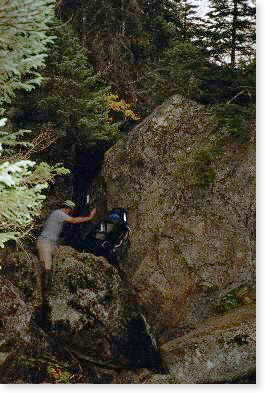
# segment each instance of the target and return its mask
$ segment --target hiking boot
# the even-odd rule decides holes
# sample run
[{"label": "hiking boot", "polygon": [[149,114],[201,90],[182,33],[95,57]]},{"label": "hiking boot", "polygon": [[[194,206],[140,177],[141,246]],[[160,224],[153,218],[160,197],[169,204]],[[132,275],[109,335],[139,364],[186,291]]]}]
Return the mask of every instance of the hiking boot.
[{"label": "hiking boot", "polygon": [[50,320],[51,306],[50,308],[49,304],[43,304],[34,311],[32,318],[32,322],[36,324],[42,329],[47,332],[48,331],[50,330],[50,324],[51,326]]}]

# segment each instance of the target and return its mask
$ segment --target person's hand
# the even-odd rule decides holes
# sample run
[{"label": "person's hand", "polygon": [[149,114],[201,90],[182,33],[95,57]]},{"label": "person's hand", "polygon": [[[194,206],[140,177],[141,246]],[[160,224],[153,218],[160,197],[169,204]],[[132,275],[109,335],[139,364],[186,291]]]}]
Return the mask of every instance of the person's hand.
[{"label": "person's hand", "polygon": [[93,219],[96,215],[96,208],[93,208],[92,210],[83,215],[83,217],[90,217],[88,218]]},{"label": "person's hand", "polygon": [[96,215],[96,208],[93,208],[90,213],[90,218],[93,219]]}]

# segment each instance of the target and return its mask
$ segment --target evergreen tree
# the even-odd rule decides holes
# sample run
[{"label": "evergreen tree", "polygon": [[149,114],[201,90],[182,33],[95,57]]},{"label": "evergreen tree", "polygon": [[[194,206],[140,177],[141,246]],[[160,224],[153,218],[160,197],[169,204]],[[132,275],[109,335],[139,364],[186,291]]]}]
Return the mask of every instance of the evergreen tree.
[{"label": "evergreen tree", "polygon": [[63,19],[67,19],[71,17],[78,31],[82,33],[110,33],[122,35],[134,34],[138,28],[138,16],[143,13],[143,0],[90,0],[89,2],[85,0],[79,0],[75,1],[71,0],[61,0],[58,4],[58,16]]},{"label": "evergreen tree", "polygon": [[167,46],[168,42],[168,38],[166,28],[166,21],[164,18],[164,12],[166,9],[166,4],[164,0],[146,0],[144,3],[144,11],[143,26],[143,30],[148,33],[150,42],[150,46],[149,61],[153,64],[158,63],[160,55],[163,49]]},{"label": "evergreen tree", "polygon": [[[11,100],[18,88],[28,90],[32,90],[36,84],[40,83],[42,79],[38,71],[39,67],[44,65],[44,60],[47,55],[47,45],[53,41],[53,37],[47,35],[53,14],[53,1],[39,0],[34,2],[26,0],[5,0],[1,3],[0,38],[0,84],[1,88],[0,109],[3,114],[4,108]],[[29,233],[32,228],[35,218],[39,215],[44,197],[42,192],[54,178],[58,174],[68,173],[64,168],[52,167],[45,163],[38,164],[30,159],[30,153],[24,149],[30,146],[33,151],[35,148],[34,143],[25,142],[25,131],[10,132],[7,126],[0,133],[0,247],[4,247],[8,240],[17,240]],[[0,118],[0,127],[5,127],[8,118]]]},{"label": "evergreen tree", "polygon": [[233,68],[243,59],[252,59],[255,53],[254,44],[255,46],[255,8],[253,0],[209,0],[210,11],[206,14],[206,42],[212,56],[215,60],[222,63],[230,63]]},{"label": "evergreen tree", "polygon": [[190,41],[188,40],[196,41],[200,25],[199,23],[201,19],[198,15],[198,5],[189,0],[173,0],[169,3],[172,3],[171,8],[171,14],[175,15],[176,24],[177,28],[177,33],[176,39],[183,41]]},{"label": "evergreen tree", "polygon": [[208,65],[208,59],[204,52],[190,42],[186,42],[176,41],[174,45],[163,52],[160,59],[157,72],[156,70],[145,80],[143,85],[146,89],[146,96],[149,92],[150,101],[152,99],[153,102],[149,104],[153,107],[158,104],[160,104],[169,97],[174,94],[179,94],[189,98],[196,99],[200,93],[201,85],[205,71]]},{"label": "evergreen tree", "polygon": [[5,103],[10,103],[17,89],[24,89],[29,91],[41,83],[42,79],[38,69],[45,64],[46,52],[47,46],[52,43],[54,38],[51,34],[47,34],[49,25],[54,17],[54,6],[55,0],[2,0],[0,8],[0,62],[1,66],[0,71],[0,111]]},{"label": "evergreen tree", "polygon": [[71,145],[82,144],[92,144],[99,140],[107,140],[114,141],[118,134],[118,124],[111,120],[109,109],[106,103],[106,95],[109,88],[100,81],[92,66],[88,63],[87,56],[87,50],[81,46],[78,35],[76,34],[71,26],[67,25],[58,29],[55,43],[48,53],[47,64],[45,71],[45,83],[31,94],[24,94],[23,100],[17,99],[21,103],[16,105],[23,114],[21,118],[30,122],[24,125],[34,128],[52,126],[56,131],[60,137],[65,137],[71,141]]},{"label": "evergreen tree", "polygon": [[[40,215],[43,201],[46,197],[43,192],[54,179],[56,175],[69,174],[68,170],[57,165],[51,166],[43,162],[37,163],[31,160],[27,150],[25,148],[34,148],[34,144],[22,140],[24,133],[30,131],[20,130],[16,132],[0,131],[0,247],[3,248],[8,240],[18,240],[30,234],[34,226],[34,219]],[[4,127],[7,120],[7,118],[0,119],[0,127]]]},{"label": "evergreen tree", "polygon": [[137,102],[137,93],[130,82],[134,79],[141,77],[146,65],[146,59],[150,59],[150,40],[151,42],[150,34],[143,31],[143,24],[142,20],[144,16],[143,5],[143,0],[93,0],[88,2],[84,0],[75,1],[71,0],[63,0],[59,2],[57,12],[59,18],[65,21],[70,18],[73,25],[80,35],[82,46],[88,49],[89,53],[89,60],[106,81],[111,84],[116,93],[132,103]]}]

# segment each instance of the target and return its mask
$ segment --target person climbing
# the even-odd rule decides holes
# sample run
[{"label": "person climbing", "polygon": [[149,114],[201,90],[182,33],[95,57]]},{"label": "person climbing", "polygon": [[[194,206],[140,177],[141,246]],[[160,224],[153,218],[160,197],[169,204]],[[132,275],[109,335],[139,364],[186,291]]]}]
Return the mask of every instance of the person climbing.
[{"label": "person climbing", "polygon": [[39,259],[38,264],[37,281],[37,285],[39,289],[41,298],[41,304],[39,309],[36,314],[36,322],[44,328],[48,328],[49,318],[49,310],[50,312],[48,297],[52,282],[53,255],[57,247],[57,243],[63,228],[63,223],[65,222],[73,224],[78,224],[91,221],[96,215],[96,208],[94,208],[84,216],[72,217],[73,212],[76,204],[72,201],[66,200],[62,208],[53,211],[49,216],[44,225],[44,227],[40,235],[37,240],[37,248]]}]

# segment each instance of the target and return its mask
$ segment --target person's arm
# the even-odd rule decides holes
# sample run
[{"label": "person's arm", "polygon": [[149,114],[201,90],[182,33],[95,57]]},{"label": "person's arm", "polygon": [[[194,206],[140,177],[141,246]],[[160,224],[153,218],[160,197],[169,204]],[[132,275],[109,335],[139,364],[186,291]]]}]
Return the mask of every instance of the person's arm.
[{"label": "person's arm", "polygon": [[95,208],[91,210],[88,216],[84,217],[73,217],[69,216],[64,218],[64,221],[73,224],[78,224],[87,222],[92,220],[96,215],[96,208]]}]

